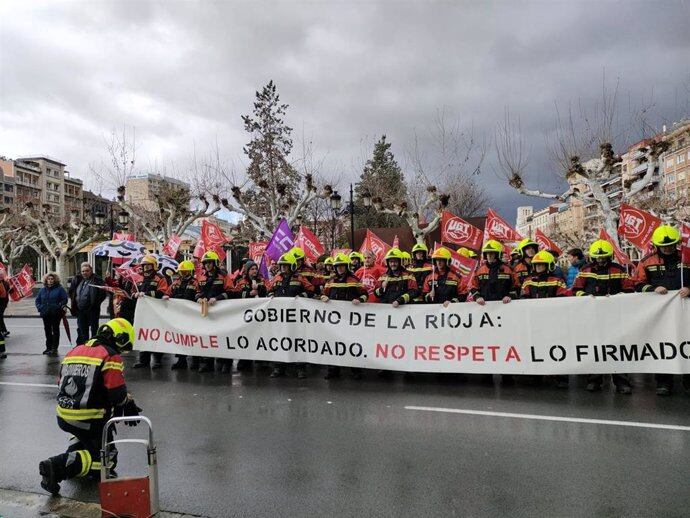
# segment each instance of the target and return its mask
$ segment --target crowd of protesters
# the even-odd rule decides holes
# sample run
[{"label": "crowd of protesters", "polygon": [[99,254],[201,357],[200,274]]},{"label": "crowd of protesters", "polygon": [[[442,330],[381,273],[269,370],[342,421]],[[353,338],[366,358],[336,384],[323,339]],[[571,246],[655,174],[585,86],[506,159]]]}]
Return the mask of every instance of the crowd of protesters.
[{"label": "crowd of protesters", "polygon": [[[36,302],[46,329],[46,354],[57,355],[60,319],[69,300],[78,320],[78,343],[83,343],[95,334],[101,305],[107,293],[91,287],[104,284],[121,291],[113,297],[112,314],[133,322],[137,299],[144,297],[185,299],[198,302],[204,311],[221,299],[307,296],[326,302],[330,300],[350,301],[354,304],[381,303],[396,307],[406,304],[448,304],[456,302],[468,302],[484,305],[488,300],[509,303],[513,300],[573,296],[609,296],[621,293],[653,291],[662,295],[677,289],[681,298],[690,295],[690,264],[683,264],[680,251],[681,236],[676,228],[665,225],[656,229],[652,237],[653,252],[643,258],[631,272],[614,261],[614,245],[606,240],[597,240],[589,246],[588,261],[580,249],[569,251],[570,268],[563,272],[553,251],[541,250],[536,242],[526,237],[505,257],[503,243],[491,239],[483,243],[477,268],[470,276],[464,278],[452,270],[452,252],[444,246],[431,251],[422,243],[415,244],[410,254],[395,247],[388,251],[380,265],[372,252],[338,253],[310,265],[303,250],[296,247],[282,255],[270,269],[268,278],[263,277],[256,262],[244,260],[240,269],[231,275],[223,269],[219,256],[213,251],[206,252],[197,264],[187,260],[180,262],[173,280],[160,273],[156,257],[150,254],[142,259],[138,279],[118,273],[103,280],[95,275],[90,265],[83,263],[80,274],[73,279],[67,295],[55,273],[48,274]],[[234,360],[177,356],[171,368],[231,373]],[[162,353],[140,352],[134,368],[161,368]],[[527,383],[540,383],[547,378],[560,388],[568,388],[568,376],[519,376]],[[671,395],[673,388],[673,375],[656,374],[657,395]],[[629,376],[614,373],[611,377],[617,393],[630,395],[632,388]],[[589,375],[585,388],[593,392],[603,389],[604,375]],[[287,375],[289,364],[272,363],[270,377]],[[298,363],[293,366],[298,378],[308,377],[307,364]],[[339,367],[328,367],[325,379],[337,378],[341,373]],[[253,361],[239,360],[237,370],[253,369]],[[469,257],[477,257],[475,252],[462,248],[457,252]],[[353,378],[362,378],[362,369],[351,369]],[[513,376],[502,376],[504,384],[514,382]],[[683,376],[683,383],[690,386],[690,376]],[[493,380],[492,376],[484,376],[485,381]],[[391,374],[381,370],[383,376]]]}]

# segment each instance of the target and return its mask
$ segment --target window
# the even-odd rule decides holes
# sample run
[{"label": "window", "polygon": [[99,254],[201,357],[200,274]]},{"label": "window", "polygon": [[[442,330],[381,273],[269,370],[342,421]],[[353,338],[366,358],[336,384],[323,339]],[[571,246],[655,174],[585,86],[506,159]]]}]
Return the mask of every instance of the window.
[{"label": "window", "polygon": [[685,180],[686,175],[685,172],[680,172],[679,174],[678,172],[677,179],[678,181],[682,181]]},{"label": "window", "polygon": [[11,197],[5,196],[4,199],[4,203],[8,205],[13,203],[11,202],[13,201]]},{"label": "window", "polygon": [[672,183],[675,182],[675,174],[669,174],[667,175],[666,176],[666,180],[668,183]]},{"label": "window", "polygon": [[678,155],[677,154],[676,160],[676,164],[680,164],[684,162],[685,158],[686,157],[682,154]]},{"label": "window", "polygon": [[674,163],[673,160],[674,159],[668,159],[666,163],[667,168],[673,168]]},{"label": "window", "polygon": [[7,192],[14,192],[14,186],[10,184],[4,184],[4,191]]}]

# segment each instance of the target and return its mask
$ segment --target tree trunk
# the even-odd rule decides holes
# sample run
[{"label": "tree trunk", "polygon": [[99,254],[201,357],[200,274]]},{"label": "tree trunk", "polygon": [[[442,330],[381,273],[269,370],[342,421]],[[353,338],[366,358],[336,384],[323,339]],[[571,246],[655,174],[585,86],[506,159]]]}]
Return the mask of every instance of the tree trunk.
[{"label": "tree trunk", "polygon": [[64,255],[60,255],[55,262],[56,268],[56,272],[60,278],[63,286],[66,286],[69,275],[69,264],[72,258],[67,257]]}]

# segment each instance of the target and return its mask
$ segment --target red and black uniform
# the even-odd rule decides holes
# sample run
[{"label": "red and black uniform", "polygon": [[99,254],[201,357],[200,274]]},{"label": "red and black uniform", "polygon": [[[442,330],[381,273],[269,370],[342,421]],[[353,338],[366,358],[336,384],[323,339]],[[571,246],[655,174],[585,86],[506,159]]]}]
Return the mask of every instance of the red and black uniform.
[{"label": "red and black uniform", "polygon": [[[227,290],[231,283],[228,279],[228,274],[216,266],[211,272],[206,271],[205,269],[201,271],[196,280],[196,292],[195,299],[198,301],[205,299],[227,300],[229,297]],[[199,371],[204,372],[213,370],[214,366],[214,359],[211,357],[202,357],[200,360],[201,365]],[[218,359],[218,364],[224,367],[225,371],[229,371],[232,365],[232,360],[224,359]]]},{"label": "red and black uniform", "polygon": [[336,274],[324,285],[323,294],[333,300],[351,301],[356,299],[362,302],[366,302],[368,298],[368,293],[366,289],[359,279],[349,272],[347,272],[343,275]]},{"label": "red and black uniform", "polygon": [[477,270],[471,281],[470,288],[470,293],[474,300],[481,298],[487,301],[496,301],[501,300],[505,297],[517,298],[519,291],[517,280],[512,269],[508,265],[498,261],[494,263],[489,263],[485,261]]},{"label": "red and black uniform", "polygon": [[528,263],[524,258],[519,260],[513,269],[513,272],[517,280],[517,286],[521,287],[530,275],[534,272],[530,263]]},{"label": "red and black uniform", "polygon": [[280,272],[273,278],[268,291],[268,296],[281,297],[294,297],[298,296],[305,297],[311,297],[314,293],[314,286],[302,275],[298,271],[286,273]]},{"label": "red and black uniform", "polygon": [[375,265],[370,267],[363,266],[358,269],[354,274],[362,283],[367,290],[369,296],[367,302],[376,302],[377,300],[374,292],[378,278],[386,272],[386,268],[379,265]]},{"label": "red and black uniform", "polygon": [[[374,293],[380,303],[392,303],[396,301],[400,304],[404,304],[409,303],[419,296],[420,292],[415,277],[401,268],[395,271],[388,269],[377,281]],[[385,281],[386,287],[382,287]]]},{"label": "red and black uniform", "polygon": [[423,287],[427,276],[431,273],[433,268],[431,264],[425,260],[420,261],[415,259],[412,264],[406,268],[407,272],[412,274],[415,278],[417,285],[420,289],[418,296],[414,300],[414,302],[424,302],[424,297],[421,288]]},{"label": "red and black uniform", "polygon": [[313,288],[313,290],[307,295],[310,297],[320,294],[324,284],[325,284],[325,277],[317,273],[315,269],[305,263],[301,267],[296,270],[296,272],[306,279]]},{"label": "red and black uniform", "polygon": [[521,292],[521,298],[527,299],[548,298],[570,296],[571,294],[562,278],[546,271],[542,273],[535,273],[529,276],[522,285]]},{"label": "red and black uniform", "polygon": [[[76,346],[66,356],[61,363],[57,401],[57,419],[59,427],[66,432],[73,435],[66,453],[51,458],[59,480],[88,475],[90,471],[97,472],[101,469],[100,455],[101,441],[104,424],[112,416],[114,407],[121,407],[128,403],[127,389],[123,373],[124,364],[115,344],[100,338],[93,338],[83,345]],[[110,461],[115,462],[114,456]]]},{"label": "red and black uniform", "polygon": [[9,298],[9,283],[4,279],[0,281],[0,359],[6,358],[5,337],[8,333],[4,320],[4,314],[8,304]]},{"label": "red and black uniform", "polygon": [[[581,268],[577,275],[572,287],[572,291],[575,296],[601,296],[614,295],[620,293],[629,293],[634,291],[634,284],[624,267],[615,262],[607,261],[606,265],[594,262]],[[591,374],[587,376],[588,390],[594,391],[600,389],[603,383],[604,374]],[[614,385],[619,391],[625,386],[629,391],[630,383],[628,376],[624,374],[611,374]]]},{"label": "red and black uniform", "polygon": [[609,262],[603,265],[601,265],[595,262],[583,267],[578,273],[572,287],[572,291],[575,296],[591,295],[596,296],[614,295],[620,293],[629,293],[634,291],[634,284],[624,267],[614,262]]},{"label": "red and black uniform", "polygon": [[[170,294],[170,288],[167,280],[165,276],[153,270],[147,272],[143,272],[143,279],[137,283],[137,292],[141,293],[154,298],[161,299],[165,296]],[[153,357],[153,368],[160,367],[163,353],[152,353],[148,351],[139,351],[138,360],[134,367],[141,367],[148,366]],[[136,306],[136,298],[133,301]]]},{"label": "red and black uniform", "polygon": [[[250,292],[256,289],[257,293],[256,297],[262,298],[267,296],[268,290],[264,279],[260,276],[251,279],[245,275],[236,279],[232,290],[238,298],[251,298]],[[254,283],[256,286],[254,289]]]},{"label": "red and black uniform", "polygon": [[[191,301],[195,301],[196,297],[196,282],[192,274],[185,277],[179,275],[172,283],[170,287],[170,298],[174,299],[178,299]],[[176,354],[177,362],[173,364],[172,369],[187,368],[187,355]],[[190,359],[190,363],[192,364],[192,368],[196,368],[198,363],[198,358],[193,356]]]},{"label": "red and black uniform", "polygon": [[423,285],[424,301],[427,303],[462,302],[466,301],[466,294],[462,292],[460,277],[453,272],[447,269],[442,273],[436,267],[433,273],[429,274],[425,279]]},{"label": "red and black uniform", "polygon": [[[644,257],[637,266],[634,281],[636,290],[640,292],[650,292],[661,286],[669,290],[677,290],[684,286],[690,286],[690,264],[681,262],[681,253],[677,250],[670,254],[666,255],[657,251]],[[655,377],[658,388],[663,387],[671,389],[673,385],[673,376],[669,374],[656,374]]]},{"label": "red and black uniform", "polygon": [[[356,276],[347,271],[342,275],[334,274],[324,286],[322,294],[333,300],[346,301],[358,300],[361,302],[366,302],[368,298],[368,291]],[[326,380],[340,375],[340,366],[328,366]],[[361,369],[357,368],[351,368],[351,369],[354,378],[361,378]]]}]

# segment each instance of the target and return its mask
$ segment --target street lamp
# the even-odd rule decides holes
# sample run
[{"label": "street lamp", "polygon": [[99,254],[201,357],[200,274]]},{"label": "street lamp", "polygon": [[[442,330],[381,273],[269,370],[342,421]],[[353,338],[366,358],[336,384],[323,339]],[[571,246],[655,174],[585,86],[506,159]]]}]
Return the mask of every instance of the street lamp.
[{"label": "street lamp", "polygon": [[332,210],[333,208],[333,211],[338,211],[341,207],[341,201],[342,197],[338,194],[338,191],[334,191],[332,195],[330,197],[330,205]]},{"label": "street lamp", "polygon": [[294,219],[294,224],[298,227],[300,227],[302,223],[302,217],[301,215],[297,215]]},{"label": "street lamp", "polygon": [[118,214],[118,222],[122,227],[126,227],[128,225],[129,221],[129,216],[128,212],[123,209]]},{"label": "street lamp", "polygon": [[[354,202],[354,195],[353,184],[350,184],[349,210],[350,214],[350,246],[354,251],[355,233],[355,214],[356,212]],[[372,198],[371,194],[367,191],[363,191],[359,198],[366,209],[372,206]]]},{"label": "street lamp", "polygon": [[[117,222],[120,228],[125,228],[129,222],[129,213],[123,209],[117,213]],[[106,214],[100,210],[93,215],[94,224],[105,229],[106,221]],[[109,212],[109,224],[111,240],[115,230],[114,205],[110,205]]]},{"label": "street lamp", "polygon": [[106,217],[104,213],[99,211],[99,212],[95,213],[94,216],[94,223],[98,226],[104,226]]}]

